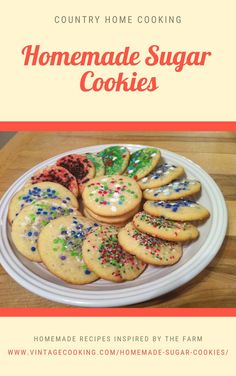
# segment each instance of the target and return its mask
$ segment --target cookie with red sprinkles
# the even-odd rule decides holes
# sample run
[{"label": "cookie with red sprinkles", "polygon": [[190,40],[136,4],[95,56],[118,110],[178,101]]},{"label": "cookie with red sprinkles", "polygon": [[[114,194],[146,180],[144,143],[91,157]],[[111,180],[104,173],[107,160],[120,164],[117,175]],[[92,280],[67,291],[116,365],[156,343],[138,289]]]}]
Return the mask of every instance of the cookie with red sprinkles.
[{"label": "cookie with red sprinkles", "polygon": [[180,243],[166,241],[141,232],[136,229],[132,222],[131,222],[119,231],[118,238],[119,242],[123,249],[124,249],[131,254],[134,255],[141,260],[146,263],[159,266],[173,265],[179,261],[182,255],[182,247]]},{"label": "cookie with red sprinkles", "polygon": [[77,182],[80,192],[84,189],[84,184],[88,182],[89,180],[95,176],[96,171],[93,162],[84,155],[74,154],[69,154],[59,159],[56,163],[57,166],[60,166],[66,169],[76,178]]},{"label": "cookie with red sprinkles", "polygon": [[77,197],[79,192],[78,189],[78,185],[75,177],[68,170],[63,167],[62,167],[54,165],[41,170],[33,175],[30,179],[29,183],[32,184],[36,184],[42,182],[52,182],[57,183],[62,185],[68,189]]},{"label": "cookie with red sprinkles", "polygon": [[114,175],[112,176],[105,176],[97,178],[91,179],[86,185],[82,194],[83,201],[85,206],[93,212],[101,216],[110,217],[115,217],[123,215],[128,213],[134,209],[140,204],[142,197],[142,193],[140,188],[135,180],[125,176]]},{"label": "cookie with red sprinkles", "polygon": [[188,222],[184,222],[169,220],[162,217],[154,217],[150,215],[143,211],[136,214],[133,219],[133,224],[138,230],[142,232],[165,240],[183,242],[192,240],[196,239],[199,235],[199,231],[195,226]]},{"label": "cookie with red sprinkles", "polygon": [[89,268],[103,279],[115,282],[120,282],[135,279],[145,270],[146,264],[134,256],[124,250],[118,242],[117,230],[111,226],[101,226],[87,236],[82,248],[83,257]]}]

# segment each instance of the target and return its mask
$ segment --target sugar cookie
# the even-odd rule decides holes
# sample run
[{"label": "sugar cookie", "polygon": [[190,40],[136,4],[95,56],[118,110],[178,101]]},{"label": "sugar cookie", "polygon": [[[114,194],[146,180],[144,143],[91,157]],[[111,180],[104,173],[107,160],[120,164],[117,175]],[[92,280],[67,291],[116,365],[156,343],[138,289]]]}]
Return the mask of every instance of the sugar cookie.
[{"label": "sugar cookie", "polygon": [[30,178],[29,183],[32,184],[37,184],[41,182],[46,182],[44,181],[58,183],[70,190],[77,198],[78,194],[78,185],[76,180],[74,176],[66,169],[65,168],[54,165],[53,165],[37,172]]},{"label": "sugar cookie", "polygon": [[75,196],[67,189],[63,186],[59,184],[51,182],[43,182],[32,185],[27,185],[25,186],[13,196],[10,203],[8,213],[8,219],[10,224],[14,219],[24,207],[33,203],[39,200],[48,198],[59,199],[63,200],[63,202],[76,208],[78,208],[78,202]]},{"label": "sugar cookie", "polygon": [[41,231],[38,242],[38,247],[41,258],[43,262],[50,272],[67,282],[78,285],[92,282],[100,278],[88,268],[83,259],[82,254],[82,244],[87,234],[94,229],[97,225],[81,216],[71,216],[69,217],[61,217],[51,222]]},{"label": "sugar cookie", "polygon": [[160,159],[161,155],[159,150],[155,148],[145,148],[143,149],[137,150],[137,151],[131,154],[130,161],[127,169],[124,175],[126,175],[137,180],[138,180],[144,177],[150,173],[156,166]]},{"label": "sugar cookie", "polygon": [[135,227],[140,231],[159,238],[170,241],[175,241],[182,242],[196,239],[199,234],[198,229],[190,223],[183,222],[179,222],[165,219],[161,217],[154,217],[144,212],[139,212],[134,216],[133,221]]},{"label": "sugar cookie", "polygon": [[177,166],[167,163],[163,163],[155,168],[150,174],[138,181],[138,183],[141,189],[144,190],[144,189],[157,188],[168,184],[174,180],[180,177],[184,172],[184,170],[182,166]]},{"label": "sugar cookie", "polygon": [[32,204],[25,207],[18,215],[13,222],[11,234],[13,242],[15,245],[18,251],[31,261],[40,262],[41,260],[38,250],[37,244],[39,235],[41,230],[45,226],[51,221],[57,218],[57,217],[71,215],[76,213],[76,210],[65,203],[58,199],[46,199],[37,201]]},{"label": "sugar cookie", "polygon": [[193,180],[185,179],[187,180],[180,181],[176,181],[168,185],[160,187],[156,189],[147,189],[143,191],[143,195],[145,199],[150,200],[157,201],[161,200],[162,201],[175,200],[190,196],[194,194],[199,192],[201,188],[201,184],[197,180]]},{"label": "sugar cookie", "polygon": [[209,211],[204,207],[198,203],[190,200],[180,200],[176,201],[146,201],[143,208],[148,214],[159,217],[163,217],[169,219],[179,221],[194,221],[203,220],[209,217],[210,215]]},{"label": "sugar cookie", "polygon": [[140,204],[142,196],[142,193],[137,183],[132,179],[128,177],[124,176],[116,175],[111,176],[106,176],[98,178],[94,178],[87,183],[83,192],[82,197],[84,201],[84,205],[93,212],[98,215],[105,216],[120,216],[128,213]]},{"label": "sugar cookie", "polygon": [[179,261],[182,255],[182,247],[180,243],[165,241],[161,239],[143,233],[137,230],[134,226],[132,222],[131,222],[120,230],[118,236],[119,242],[124,249],[128,252],[136,256],[140,259],[149,264],[161,266],[174,264]]},{"label": "sugar cookie", "polygon": [[109,146],[97,154],[102,157],[105,167],[105,174],[108,175],[118,175],[123,173],[127,167],[129,160],[130,155],[129,151],[126,147],[117,145],[118,146]]},{"label": "sugar cookie", "polygon": [[105,176],[105,166],[102,157],[97,154],[93,153],[86,153],[85,156],[86,156],[88,160],[92,161],[95,167],[95,177]]},{"label": "sugar cookie", "polygon": [[108,280],[115,282],[121,282],[127,280],[133,280],[139,276],[145,268],[145,264],[134,256],[124,251],[118,242],[117,230],[110,226],[102,226],[87,236],[83,244],[83,257],[89,268],[102,278]]},{"label": "sugar cookie", "polygon": [[86,208],[85,209],[90,216],[96,220],[100,222],[106,223],[108,224],[123,223],[127,222],[139,211],[140,205],[138,205],[138,206],[128,213],[120,216],[114,217],[109,216],[111,217],[102,216],[98,215],[92,211],[90,209]]},{"label": "sugar cookie", "polygon": [[57,166],[60,166],[67,169],[76,179],[79,187],[79,190],[82,191],[85,183],[95,176],[95,168],[93,162],[86,157],[87,156],[76,154],[70,154],[61,158],[56,162]]}]

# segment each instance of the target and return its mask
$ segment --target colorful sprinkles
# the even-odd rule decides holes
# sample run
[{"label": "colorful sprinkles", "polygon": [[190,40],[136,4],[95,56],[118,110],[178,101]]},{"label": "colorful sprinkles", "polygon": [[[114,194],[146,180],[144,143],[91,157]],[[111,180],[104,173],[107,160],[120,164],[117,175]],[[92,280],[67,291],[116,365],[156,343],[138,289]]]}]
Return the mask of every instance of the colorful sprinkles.
[{"label": "colorful sprinkles", "polygon": [[71,225],[66,228],[65,227],[61,227],[59,236],[53,240],[53,251],[57,253],[61,261],[66,261],[68,257],[76,258],[76,259],[81,265],[83,269],[84,274],[88,275],[92,273],[91,272],[86,265],[83,260],[82,253],[82,245],[85,238],[88,233],[89,233],[99,225],[95,223],[90,226],[79,221],[79,219],[74,216]]},{"label": "colorful sprinkles", "polygon": [[26,215],[25,220],[25,230],[22,236],[30,241],[31,245],[31,251],[36,253],[37,247],[38,237],[41,230],[44,227],[51,221],[61,216],[65,216],[70,215],[74,212],[74,209],[68,206],[66,202],[61,201],[60,203],[56,202],[57,200],[50,202],[50,200],[41,200],[34,203],[30,206],[31,212]]}]

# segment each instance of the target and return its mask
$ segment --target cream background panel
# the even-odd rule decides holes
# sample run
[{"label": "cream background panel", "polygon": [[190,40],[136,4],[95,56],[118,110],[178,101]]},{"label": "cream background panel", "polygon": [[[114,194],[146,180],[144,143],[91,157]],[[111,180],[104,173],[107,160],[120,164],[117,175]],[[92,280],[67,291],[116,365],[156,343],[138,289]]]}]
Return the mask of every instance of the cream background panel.
[{"label": "cream background panel", "polygon": [[[217,1],[209,0],[200,0],[196,3],[186,0],[132,2],[121,0],[117,3],[106,0],[84,2],[75,0],[61,1],[56,0],[35,2],[28,0],[14,1],[10,0],[2,4],[0,25],[2,38],[1,47],[1,70],[0,75],[1,89],[1,109],[0,120],[38,120],[53,121],[123,120],[153,121],[168,120],[202,120],[229,121],[235,120],[236,112],[234,89],[236,84],[235,65],[236,54],[235,43],[235,11],[236,5],[234,0]],[[204,67],[185,67],[182,72],[176,73],[173,67],[148,67],[142,64],[136,67],[95,67],[96,76],[116,76],[118,72],[123,71],[129,74],[136,70],[140,76],[150,77],[157,75],[160,88],[153,92],[113,92],[85,93],[79,90],[79,81],[81,74],[91,68],[83,67],[23,66],[22,48],[29,44],[40,44],[43,50],[53,51],[96,50],[121,50],[126,46],[131,46],[131,50],[139,50],[143,58],[149,46],[157,43],[163,51],[191,50],[212,51],[212,56],[208,58]],[[130,15],[134,18],[138,15],[182,15],[182,24],[55,24],[52,19],[55,15]]]},{"label": "cream background panel", "polygon": [[[233,375],[235,367],[235,336],[236,318],[211,318],[197,317],[193,318],[135,317],[118,317],[90,318],[80,317],[76,318],[42,317],[34,318],[30,317],[22,318],[1,318],[1,347],[0,352],[1,364],[6,375],[12,375],[18,374],[20,369],[25,376],[32,375],[41,376],[43,371],[47,374],[56,372],[57,376],[68,374],[68,370],[74,369],[78,365],[78,373],[98,376],[112,375],[117,376],[134,374],[138,376],[154,370],[159,374],[172,375],[174,371],[176,374],[197,376],[201,374],[205,375],[207,369],[216,376],[221,376],[222,374]],[[88,356],[15,356],[7,356],[7,350],[12,349],[94,349],[98,350],[103,349],[163,349],[167,348],[176,349],[229,349],[228,355],[224,356],[162,356]],[[73,343],[33,342],[33,336],[52,336],[50,335],[81,336],[89,335],[94,336],[129,336],[173,336],[203,336],[203,342],[148,342],[133,342],[125,343],[101,342]]]}]

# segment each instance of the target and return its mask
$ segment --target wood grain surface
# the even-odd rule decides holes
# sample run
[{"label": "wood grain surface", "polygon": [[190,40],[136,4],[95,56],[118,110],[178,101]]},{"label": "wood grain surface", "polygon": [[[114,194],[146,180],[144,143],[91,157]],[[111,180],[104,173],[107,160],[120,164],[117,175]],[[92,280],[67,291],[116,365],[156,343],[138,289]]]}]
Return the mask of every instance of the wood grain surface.
[{"label": "wood grain surface", "polygon": [[[0,191],[1,197],[12,183],[30,168],[48,158],[75,148],[108,143],[126,143],[150,145],[170,150],[186,157],[197,163],[210,174],[219,186],[224,195],[228,209],[229,223],[226,238],[218,254],[206,269],[188,283],[174,291],[161,297],[145,302],[130,307],[236,307],[236,133],[232,132],[19,132],[0,150]],[[28,291],[19,285],[6,273],[0,265],[0,307],[63,307],[63,305],[44,299]]]}]

